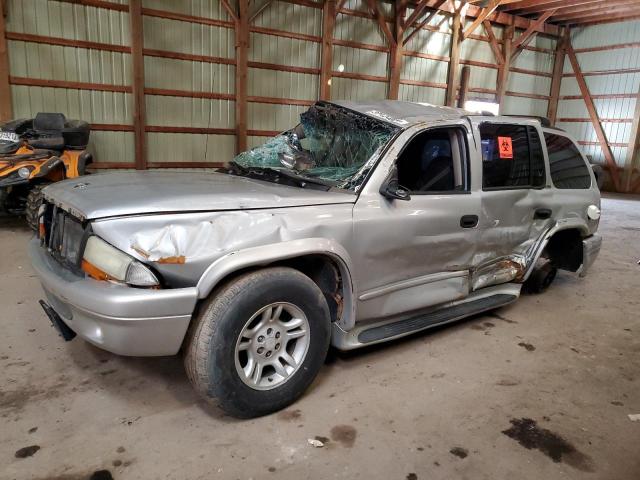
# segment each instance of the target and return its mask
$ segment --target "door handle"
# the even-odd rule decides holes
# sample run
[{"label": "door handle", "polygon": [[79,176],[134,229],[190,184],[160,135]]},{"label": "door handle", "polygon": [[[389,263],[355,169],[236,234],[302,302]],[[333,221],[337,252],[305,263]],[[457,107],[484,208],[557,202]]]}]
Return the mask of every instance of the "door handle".
[{"label": "door handle", "polygon": [[538,208],[537,210],[536,208],[534,215],[534,219],[548,219],[550,218],[552,214],[552,210],[547,208]]},{"label": "door handle", "polygon": [[461,217],[460,222],[460,226],[463,228],[473,228],[477,226],[478,225],[479,217],[476,215],[465,215]]}]

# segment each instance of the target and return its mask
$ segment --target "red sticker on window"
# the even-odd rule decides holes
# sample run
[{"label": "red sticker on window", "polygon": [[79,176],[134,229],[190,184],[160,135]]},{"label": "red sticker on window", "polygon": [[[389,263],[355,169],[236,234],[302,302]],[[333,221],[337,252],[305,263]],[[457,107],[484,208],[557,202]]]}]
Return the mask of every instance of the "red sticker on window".
[{"label": "red sticker on window", "polygon": [[502,137],[498,136],[499,154],[500,159],[513,159],[513,154],[512,137]]}]

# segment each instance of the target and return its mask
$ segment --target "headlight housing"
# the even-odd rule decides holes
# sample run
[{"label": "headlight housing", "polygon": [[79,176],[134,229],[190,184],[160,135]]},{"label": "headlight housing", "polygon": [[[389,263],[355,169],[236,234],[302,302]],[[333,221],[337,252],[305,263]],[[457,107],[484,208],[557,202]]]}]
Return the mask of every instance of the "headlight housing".
[{"label": "headlight housing", "polygon": [[22,167],[18,169],[18,176],[23,179],[26,179],[30,177],[32,170],[32,168],[26,167]]},{"label": "headlight housing", "polygon": [[99,280],[112,280],[139,287],[155,287],[160,285],[158,278],[147,266],[109,244],[95,235],[91,235],[88,239],[85,247],[81,266],[83,271],[93,278]]}]

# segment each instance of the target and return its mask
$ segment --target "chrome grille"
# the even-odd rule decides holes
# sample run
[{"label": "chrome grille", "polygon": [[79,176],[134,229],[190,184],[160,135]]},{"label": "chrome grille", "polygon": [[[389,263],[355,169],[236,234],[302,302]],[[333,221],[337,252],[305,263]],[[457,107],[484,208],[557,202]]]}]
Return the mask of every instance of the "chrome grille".
[{"label": "chrome grille", "polygon": [[52,256],[61,262],[75,268],[79,268],[81,257],[81,251],[85,236],[85,229],[80,221],[61,209],[52,205],[47,205],[44,215],[45,235],[43,242],[47,247]]}]

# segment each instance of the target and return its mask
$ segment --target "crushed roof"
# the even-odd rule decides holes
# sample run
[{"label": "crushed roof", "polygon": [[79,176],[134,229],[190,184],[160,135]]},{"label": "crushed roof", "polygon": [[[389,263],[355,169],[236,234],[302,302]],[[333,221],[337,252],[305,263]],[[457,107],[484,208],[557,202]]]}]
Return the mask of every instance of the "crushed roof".
[{"label": "crushed roof", "polygon": [[474,114],[463,109],[442,106],[438,106],[425,103],[390,100],[381,100],[368,102],[336,101],[328,102],[386,122],[403,128],[414,124],[437,119],[457,119]]}]

